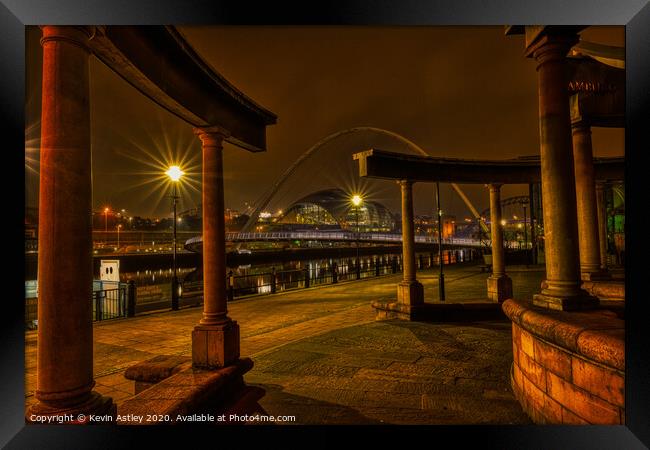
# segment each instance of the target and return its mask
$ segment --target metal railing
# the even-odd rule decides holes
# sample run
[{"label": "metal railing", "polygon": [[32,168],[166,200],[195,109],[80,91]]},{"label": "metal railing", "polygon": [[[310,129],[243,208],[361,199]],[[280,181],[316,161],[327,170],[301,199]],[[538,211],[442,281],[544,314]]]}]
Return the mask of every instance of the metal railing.
[{"label": "metal railing", "polygon": [[98,290],[93,292],[93,320],[97,321],[127,317],[127,285],[121,285],[117,288],[113,289]]},{"label": "metal railing", "polygon": [[[353,258],[343,262],[333,262],[320,265],[315,263],[308,268],[277,271],[273,268],[268,272],[245,275],[235,275],[231,270],[227,275],[227,284],[226,288],[228,300],[232,300],[236,298],[270,294],[322,285],[333,284],[367,278],[395,274],[401,272],[403,268],[401,255],[388,255],[371,259],[361,258],[358,268]],[[443,257],[444,265],[471,261],[478,257],[478,252],[470,251],[446,251]],[[438,266],[438,255],[431,253],[427,255],[422,254],[416,255],[416,267],[419,271]],[[202,295],[203,283],[201,279],[194,281],[183,281],[182,286],[182,297]]]},{"label": "metal railing", "polygon": [[[99,321],[134,316],[135,296],[135,290],[132,283],[119,283],[117,288],[94,290],[90,299],[92,306],[92,321]],[[34,282],[34,287],[30,284],[30,290],[26,288],[25,309],[25,323],[28,329],[37,329],[38,325],[38,301]]]},{"label": "metal railing", "polygon": [[[402,241],[402,235],[394,233],[359,233],[348,231],[285,231],[281,232],[247,232],[243,233],[231,232],[226,233],[226,239],[230,241],[254,240],[332,240],[353,241],[400,242]],[[459,238],[444,238],[441,243],[445,245],[479,246],[487,241],[481,241],[477,239]],[[436,244],[439,238],[428,235],[416,235],[414,238],[416,243],[429,243]],[[187,241],[188,244],[200,240],[200,237],[196,237]]]}]

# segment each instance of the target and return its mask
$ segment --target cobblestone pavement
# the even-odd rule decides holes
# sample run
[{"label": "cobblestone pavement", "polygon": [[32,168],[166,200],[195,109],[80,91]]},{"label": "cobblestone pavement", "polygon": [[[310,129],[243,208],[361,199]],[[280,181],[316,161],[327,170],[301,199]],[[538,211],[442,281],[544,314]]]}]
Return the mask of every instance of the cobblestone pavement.
[{"label": "cobblestone pavement", "polygon": [[260,386],[268,392],[259,403],[270,415],[294,415],[298,424],[531,424],[512,393],[509,384],[510,367],[512,362],[510,324],[503,322],[485,322],[465,325],[429,324],[392,320],[365,324],[333,331],[301,340],[255,358],[255,368],[247,377],[248,383]]},{"label": "cobblestone pavement", "polygon": [[[389,417],[395,423],[415,423],[465,420],[455,404],[461,398],[452,393],[470,392],[464,405],[481,403],[479,397],[494,398],[496,404],[513,402],[507,379],[511,357],[510,328],[505,324],[483,324],[472,326],[393,322],[375,322],[370,301],[394,298],[399,275],[389,276],[240,300],[229,303],[229,315],[240,324],[241,336],[241,355],[254,358],[255,366],[246,376],[247,381],[264,385],[268,393],[261,403],[271,413],[289,402],[313,412],[304,416],[304,423],[347,422],[351,413],[360,421],[379,421]],[[126,367],[157,355],[191,355],[191,331],[201,316],[201,308],[194,307],[175,312],[166,311],[125,319],[95,323],[94,328],[94,369],[97,391],[112,397],[118,405],[134,395],[134,383],[122,377]],[[479,300],[485,298],[487,274],[481,274],[476,265],[445,266],[447,302]],[[460,345],[466,337],[485,343],[493,350],[467,351],[468,361],[478,361],[494,357],[489,370],[465,377],[461,364],[452,364],[434,377],[426,374],[444,360],[441,345],[448,352],[464,352],[464,347],[445,347],[454,341],[448,337],[433,345],[430,336],[445,336],[436,330],[444,330],[449,335],[462,336],[455,345]],[[527,297],[537,290],[544,274],[542,270],[511,267],[508,272],[513,280],[515,297]],[[26,405],[33,404],[36,372],[36,332],[26,332]],[[437,272],[428,270],[417,274],[425,289],[425,301],[438,301]],[[472,423],[488,422],[498,416],[501,423],[509,423],[516,416],[504,414],[480,415]],[[362,415],[354,406],[364,402],[368,405],[378,405]],[[448,405],[428,391],[436,389],[446,392]],[[416,396],[419,400],[419,416],[411,411]],[[405,360],[390,357],[401,353],[412,355]],[[450,414],[431,414],[439,406]],[[329,340],[343,339],[343,344],[329,344]],[[350,342],[352,335],[355,342],[367,342],[360,347]],[[324,408],[308,407],[312,401]],[[415,389],[417,393],[398,390]],[[391,382],[380,377],[395,378]],[[495,377],[497,372],[506,378]],[[429,336],[422,341],[418,336]],[[400,407],[400,398],[406,402]]]}]

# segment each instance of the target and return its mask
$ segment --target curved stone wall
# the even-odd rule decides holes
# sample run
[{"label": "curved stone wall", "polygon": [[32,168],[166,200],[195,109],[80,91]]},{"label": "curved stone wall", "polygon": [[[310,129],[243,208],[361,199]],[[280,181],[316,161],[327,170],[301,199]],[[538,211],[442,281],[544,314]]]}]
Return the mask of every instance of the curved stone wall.
[{"label": "curved stone wall", "polygon": [[508,300],[503,303],[503,311],[512,320],[513,362],[511,373],[511,383],[515,395],[526,412],[534,422],[543,424],[625,424],[624,396],[624,321],[618,318],[615,313],[602,309],[593,311],[568,313],[543,309],[520,301]]}]

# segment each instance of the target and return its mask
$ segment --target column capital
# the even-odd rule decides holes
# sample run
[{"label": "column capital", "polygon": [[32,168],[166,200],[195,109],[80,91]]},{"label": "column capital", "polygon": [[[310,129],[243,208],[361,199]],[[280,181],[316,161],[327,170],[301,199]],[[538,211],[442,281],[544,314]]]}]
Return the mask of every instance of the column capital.
[{"label": "column capital", "polygon": [[492,192],[500,192],[500,189],[503,184],[501,183],[490,183],[489,185],[488,183],[489,190]]},{"label": "column capital", "polygon": [[206,127],[195,127],[193,130],[194,132],[199,138],[205,146],[222,146],[222,141],[230,136],[230,132],[224,128],[217,126],[210,126]]},{"label": "column capital", "polygon": [[409,187],[413,185],[414,183],[413,181],[404,179],[405,180],[397,180],[396,183],[402,187]]},{"label": "column capital", "polygon": [[560,33],[556,34],[546,34],[538,39],[536,42],[526,49],[526,56],[535,58],[538,63],[537,69],[543,64],[550,61],[561,60],[565,58],[569,51],[579,40],[577,33]]},{"label": "column capital", "polygon": [[88,41],[90,41],[95,35],[97,31],[97,27],[93,26],[71,26],[47,25],[45,26],[40,26],[42,33],[40,44],[43,46],[50,42],[64,41],[82,48],[89,52],[90,52]]}]

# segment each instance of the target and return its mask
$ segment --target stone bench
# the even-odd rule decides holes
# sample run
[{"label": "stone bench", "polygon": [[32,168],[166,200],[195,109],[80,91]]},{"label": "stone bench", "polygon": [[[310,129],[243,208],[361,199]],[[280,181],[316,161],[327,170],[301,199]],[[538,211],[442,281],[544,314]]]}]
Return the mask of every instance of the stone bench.
[{"label": "stone bench", "polygon": [[424,303],[420,305],[412,306],[406,305],[393,301],[373,301],[371,305],[375,310],[376,314],[376,320],[386,320],[395,318],[409,320],[431,322],[471,322],[485,320],[502,320],[506,319],[500,303],[490,301],[476,300],[477,301],[453,302],[446,302]]},{"label": "stone bench", "polygon": [[625,285],[624,281],[616,280],[599,280],[597,281],[584,281],[582,284],[582,288],[592,295],[602,300],[619,301],[625,301]]},{"label": "stone bench", "polygon": [[150,359],[136,364],[126,369],[124,374],[125,378],[135,381],[135,393],[136,395],[172,375],[188,368],[192,365],[190,357],[165,355],[160,355]]},{"label": "stone bench", "polygon": [[[253,367],[253,360],[244,357],[228,367],[217,369],[198,369],[191,366],[187,367],[183,363],[175,367],[185,367],[141,392],[118,407],[117,416],[127,417],[127,420],[118,420],[118,424],[131,425],[150,425],[168,423],[179,423],[178,416],[190,416],[196,414],[211,414],[216,417],[221,414],[252,414],[263,411],[257,402],[266,393],[263,389],[245,385],[243,375]],[[139,421],[138,417],[151,417],[150,421]]]}]

